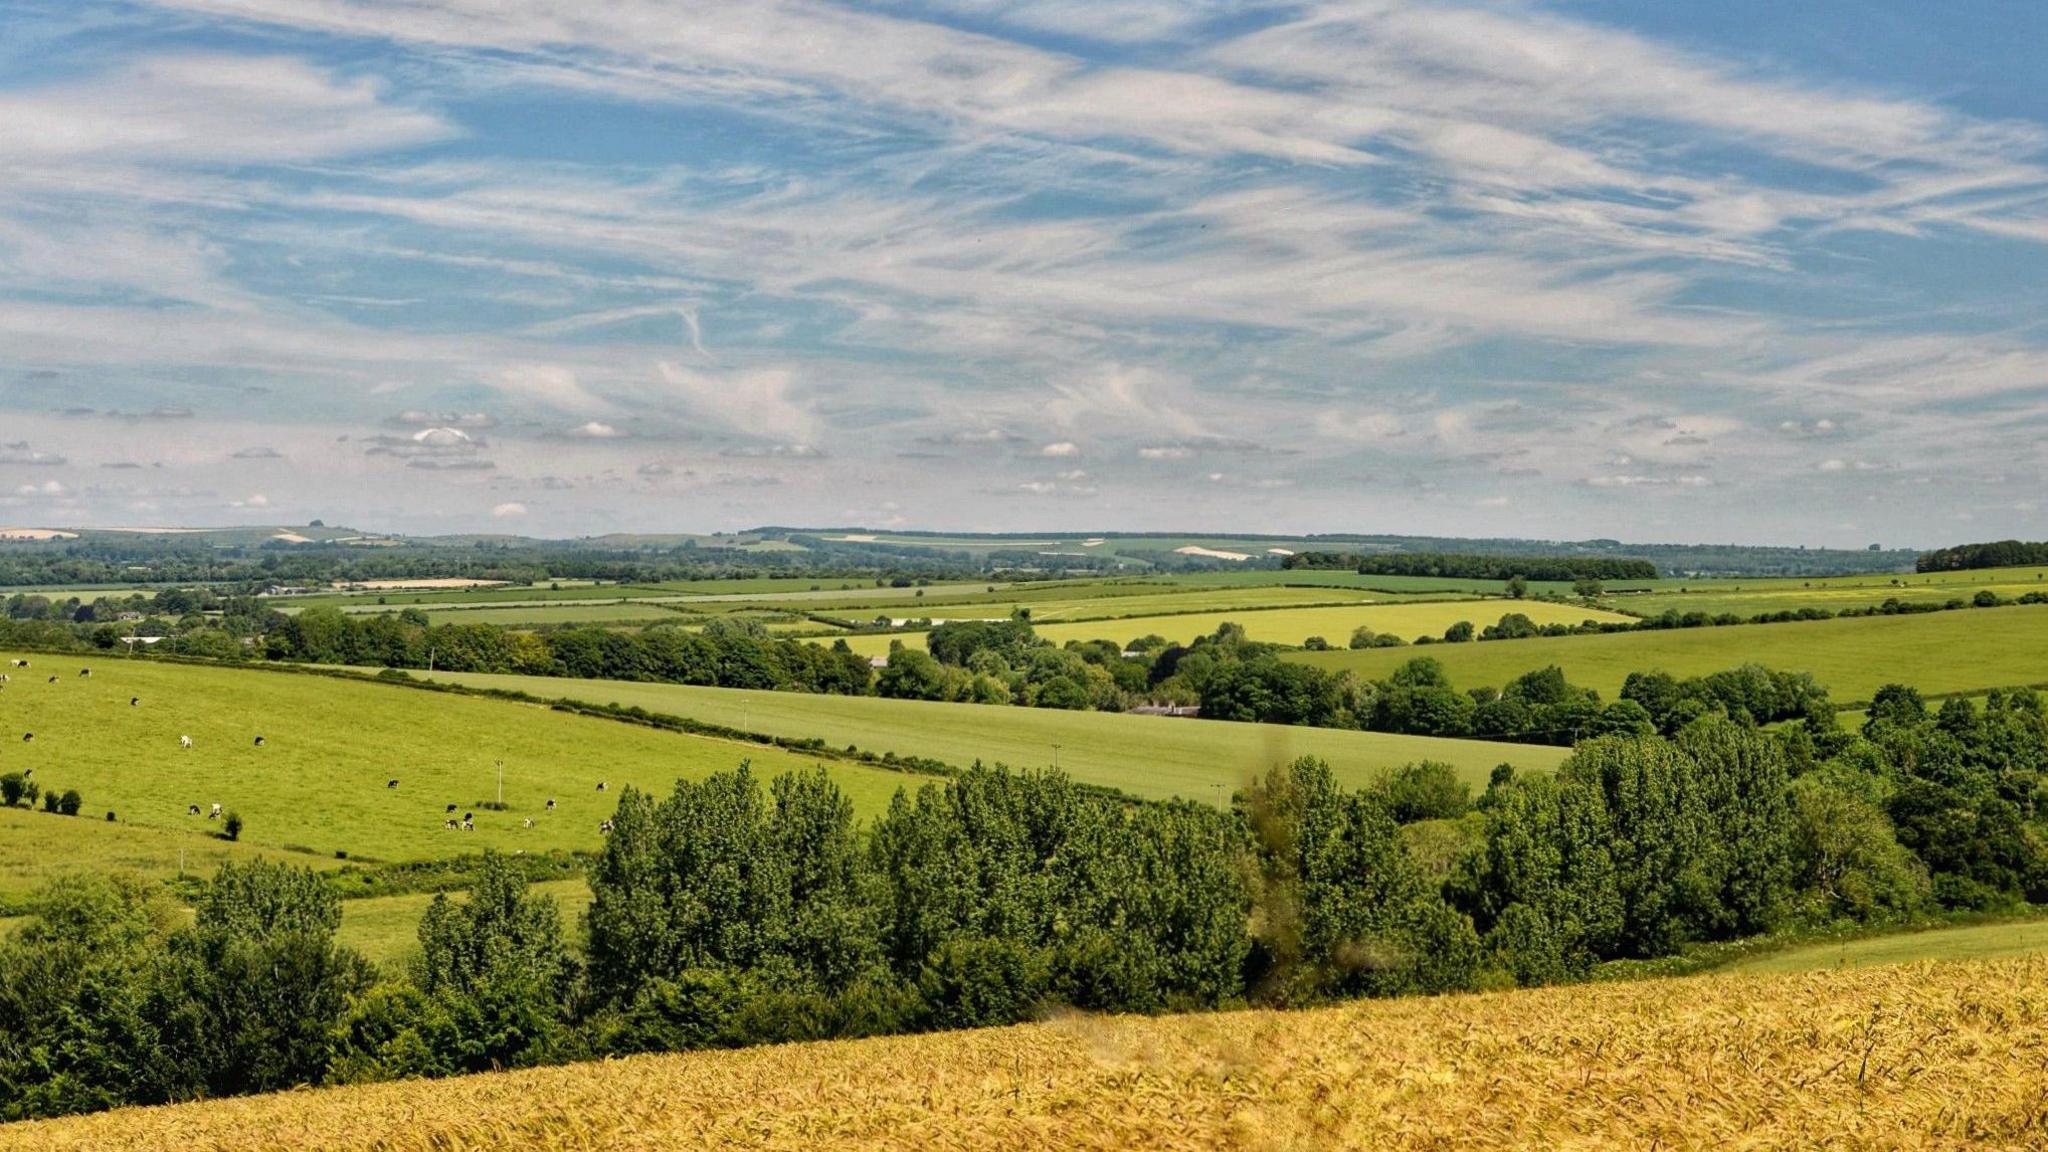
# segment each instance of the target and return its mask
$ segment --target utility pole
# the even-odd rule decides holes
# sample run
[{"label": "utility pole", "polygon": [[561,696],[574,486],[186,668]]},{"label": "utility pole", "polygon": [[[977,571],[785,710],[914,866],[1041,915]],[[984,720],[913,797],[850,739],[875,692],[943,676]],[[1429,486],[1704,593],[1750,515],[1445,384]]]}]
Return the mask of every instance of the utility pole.
[{"label": "utility pole", "polygon": [[501,810],[503,806],[503,761],[500,759],[495,761],[497,780],[497,803]]},{"label": "utility pole", "polygon": [[1057,743],[1051,744],[1052,755],[1051,768],[1058,769],[1058,762],[1057,758],[1061,745]]}]

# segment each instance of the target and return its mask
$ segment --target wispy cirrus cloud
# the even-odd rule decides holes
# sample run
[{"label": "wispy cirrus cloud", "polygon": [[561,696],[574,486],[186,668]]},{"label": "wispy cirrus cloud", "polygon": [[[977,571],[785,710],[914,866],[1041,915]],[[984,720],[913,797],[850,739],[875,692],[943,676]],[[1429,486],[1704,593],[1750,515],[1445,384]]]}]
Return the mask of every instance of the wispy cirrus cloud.
[{"label": "wispy cirrus cloud", "polygon": [[[2025,306],[2048,253],[2048,117],[1963,107],[1937,70],[1851,81],[1793,53],[1762,68],[1685,18],[1585,20],[1554,4],[1355,0],[1276,7],[1157,0],[702,3],[683,21],[655,0],[568,9],[540,0],[161,0],[136,6],[93,54],[38,62],[0,83],[0,359],[34,373],[0,400],[18,412],[184,412],[197,428],[248,421],[210,460],[274,442],[299,470],[410,474],[414,487],[359,487],[366,509],[422,524],[488,519],[504,489],[557,493],[532,505],[537,528],[712,515],[723,525],[861,505],[951,523],[969,490],[1143,498],[1202,482],[1220,509],[1274,514],[1265,494],[1287,490],[1302,529],[1354,514],[1356,491],[1395,492],[1400,516],[1438,527],[1443,508],[1520,516],[1530,532],[1653,530],[1630,494],[1695,504],[1694,525],[1752,526],[1756,486],[1835,472],[1916,492],[1937,442],[1984,463],[1971,482],[1996,490],[2038,463],[2048,339]],[[0,458],[0,472],[105,464],[75,421],[35,445],[62,465]],[[118,497],[171,510],[190,492],[242,487],[213,475]],[[663,479],[716,475],[713,503],[663,505]],[[51,46],[76,12],[48,6],[35,25]],[[1063,455],[1086,456],[1084,480],[1043,471]],[[278,509],[296,496],[264,479]]]}]

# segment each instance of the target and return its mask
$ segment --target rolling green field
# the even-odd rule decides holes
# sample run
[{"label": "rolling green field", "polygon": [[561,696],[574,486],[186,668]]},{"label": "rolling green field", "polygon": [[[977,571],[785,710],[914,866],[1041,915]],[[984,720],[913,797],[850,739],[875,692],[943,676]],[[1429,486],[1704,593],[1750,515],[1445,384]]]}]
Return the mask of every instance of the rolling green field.
[{"label": "rolling green field", "polygon": [[1968,599],[1981,590],[1989,590],[2006,599],[2048,589],[2048,569],[2026,567],[1917,574],[1877,574],[1824,578],[1685,580],[1670,579],[1619,587],[1645,589],[1607,596],[1604,601],[1610,607],[1650,617],[1668,610],[1744,616],[1812,608],[1831,611],[1876,606],[1889,599],[1918,604],[1940,604],[1956,598]]},{"label": "rolling green field", "polygon": [[684,620],[688,617],[660,604],[643,601],[577,602],[492,606],[439,607],[428,610],[429,622],[434,625],[453,624],[490,624],[509,627],[527,627],[543,625],[632,624]]},{"label": "rolling green field", "polygon": [[293,852],[251,841],[229,842],[202,831],[127,823],[126,814],[117,810],[120,822],[106,823],[104,806],[89,808],[76,818],[20,808],[0,808],[0,907],[16,903],[56,877],[85,865],[97,870],[128,872],[159,880],[173,878],[179,874],[210,875],[223,861],[267,857],[323,869],[342,865],[332,856]]},{"label": "rolling green field", "polygon": [[[1454,622],[1469,621],[1482,628],[1510,612],[1522,612],[1538,624],[1576,624],[1587,619],[1609,622],[1627,621],[1628,617],[1598,609],[1536,601],[1430,601],[1414,603],[1368,604],[1340,607],[1259,609],[1151,616],[1037,625],[1038,635],[1057,644],[1100,639],[1124,642],[1155,633],[1174,643],[1185,643],[1212,633],[1226,621],[1241,624],[1251,640],[1297,645],[1312,636],[1322,636],[1333,645],[1344,646],[1353,630],[1362,625],[1411,640],[1422,635],[1439,635]],[[926,643],[922,632],[848,637],[848,644],[858,653],[871,656],[886,655],[894,640],[919,649]]]},{"label": "rolling green field", "polygon": [[436,672],[431,678],[480,687],[520,690],[537,696],[624,705],[772,735],[823,738],[830,746],[935,758],[961,768],[978,760],[1020,767],[1046,766],[1054,760],[1075,779],[1151,798],[1180,797],[1218,803],[1258,772],[1303,754],[1324,757],[1343,781],[1359,785],[1386,767],[1427,759],[1450,763],[1478,788],[1496,764],[1506,761],[1531,770],[1555,767],[1567,753],[1560,748],[1311,728],[1102,713],[604,681]]},{"label": "rolling green field", "polygon": [[1432,646],[1425,650],[1399,649],[1289,654],[1286,658],[1381,678],[1406,661],[1424,654],[1441,662],[1457,688],[1499,686],[1523,673],[1555,664],[1576,684],[1592,687],[1613,699],[1629,672],[1659,670],[1682,676],[1707,674],[1754,661],[1781,670],[1811,672],[1838,704],[1866,700],[1884,683],[1907,683],[1926,693],[1964,692],[2048,681],[2048,605],[1775,624],[1653,631]]},{"label": "rolling green field", "polygon": [[1841,942],[1797,947],[1740,962],[1718,971],[1772,973],[1910,963],[1927,960],[1998,959],[2048,950],[2048,919],[1907,932]]},{"label": "rolling green field", "polygon": [[[727,770],[746,758],[767,775],[813,763],[792,753],[555,712],[540,707],[332,677],[110,659],[90,661],[92,678],[78,678],[79,658],[32,657],[34,665],[0,689],[0,770],[32,769],[42,787],[80,790],[92,820],[31,814],[26,823],[49,835],[48,848],[16,862],[16,881],[39,868],[120,861],[159,874],[175,866],[176,850],[221,843],[206,836],[221,826],[187,814],[187,805],[219,803],[245,818],[244,848],[300,846],[312,856],[404,860],[501,850],[590,849],[626,783],[665,794],[676,779]],[[834,764],[830,768],[861,814],[872,814],[915,777],[879,768]],[[443,830],[445,804],[476,812],[475,832]],[[481,811],[479,803],[493,798],[500,759],[508,812]],[[120,833],[111,839],[101,818],[108,808],[118,812]],[[192,736],[194,748],[180,749],[179,736]]]}]

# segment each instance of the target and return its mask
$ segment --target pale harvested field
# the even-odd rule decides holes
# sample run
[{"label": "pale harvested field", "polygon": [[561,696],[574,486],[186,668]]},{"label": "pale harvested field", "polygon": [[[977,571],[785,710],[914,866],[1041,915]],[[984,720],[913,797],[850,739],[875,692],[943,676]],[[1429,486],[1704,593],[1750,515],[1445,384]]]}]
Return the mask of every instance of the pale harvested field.
[{"label": "pale harvested field", "polygon": [[487,588],[506,585],[507,581],[457,578],[418,578],[359,581],[336,581],[334,587],[342,589],[375,591],[392,590],[421,590]]},{"label": "pale harvested field", "polygon": [[0,1129],[0,1150],[638,1150],[741,1147],[783,1149],[1509,1149],[2016,1149],[2048,1146],[2048,958],[2034,958],[1771,976],[1721,976],[1365,1004],[1301,1013],[1252,1012],[1153,1019],[1077,1017],[1013,1029],[625,1060],[605,1064],[137,1110]]}]

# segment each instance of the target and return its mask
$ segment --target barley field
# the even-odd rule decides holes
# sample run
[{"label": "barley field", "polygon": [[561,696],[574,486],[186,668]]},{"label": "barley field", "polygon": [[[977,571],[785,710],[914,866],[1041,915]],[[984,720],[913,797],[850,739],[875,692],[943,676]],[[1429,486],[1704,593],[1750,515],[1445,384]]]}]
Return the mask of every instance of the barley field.
[{"label": "barley field", "polygon": [[626,1152],[681,1148],[848,1149],[1673,1149],[2020,1149],[2048,1144],[2048,957],[1783,975],[1719,976],[1357,1004],[1332,1009],[1147,1018],[1070,1016],[1008,1029],[654,1057],[510,1073],[204,1102],[0,1127],[0,1150],[63,1152],[302,1150]]}]

